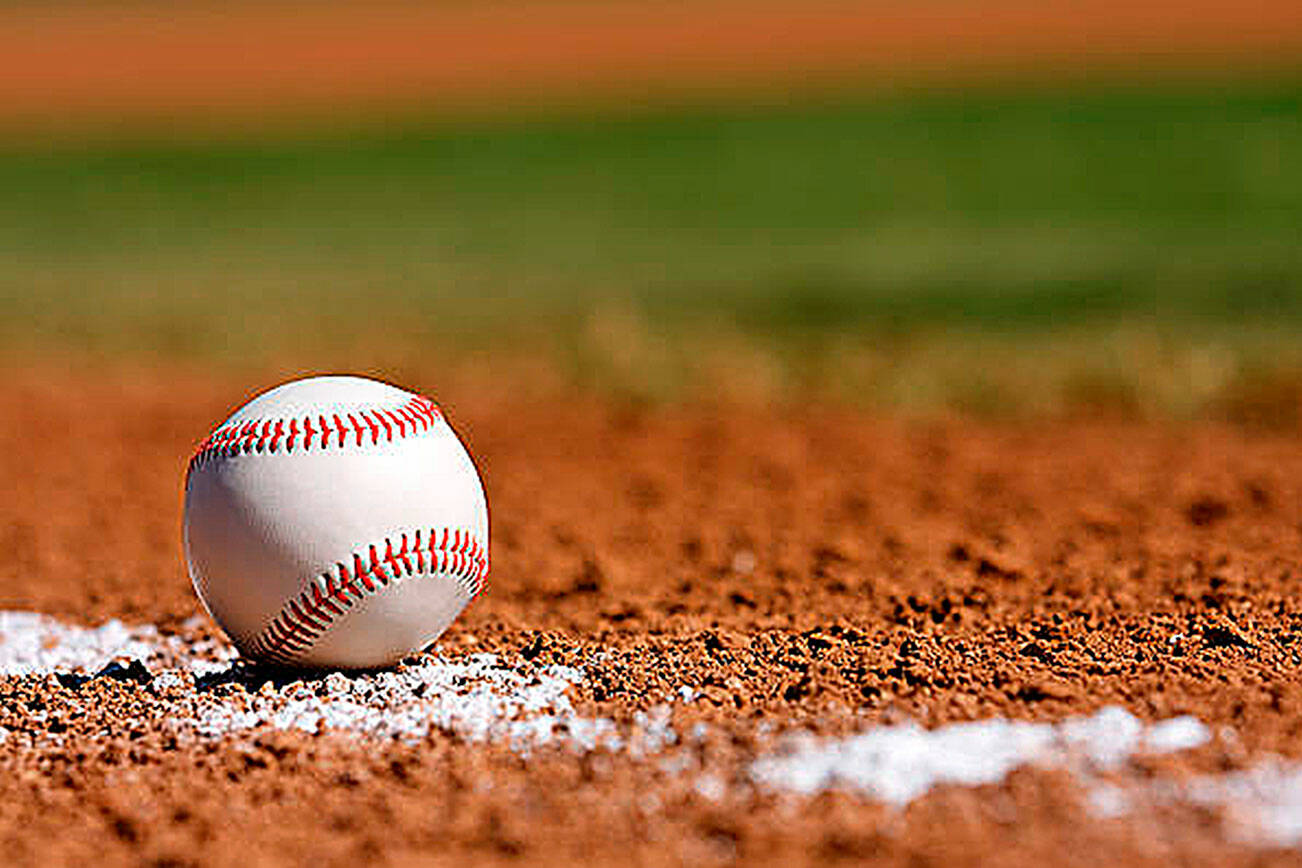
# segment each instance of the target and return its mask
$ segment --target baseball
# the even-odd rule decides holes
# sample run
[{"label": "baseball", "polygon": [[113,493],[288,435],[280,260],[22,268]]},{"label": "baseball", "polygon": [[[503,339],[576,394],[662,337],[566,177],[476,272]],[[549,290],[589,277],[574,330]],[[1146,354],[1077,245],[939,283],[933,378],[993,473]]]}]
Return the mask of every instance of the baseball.
[{"label": "baseball", "polygon": [[433,401],[382,382],[351,376],[321,376],[285,383],[244,404],[201,443],[187,467],[183,545],[192,582],[206,608],[244,656],[272,663],[317,667],[367,668],[389,664],[435,640],[482,589],[489,565],[487,505],[481,481],[468,453]]}]

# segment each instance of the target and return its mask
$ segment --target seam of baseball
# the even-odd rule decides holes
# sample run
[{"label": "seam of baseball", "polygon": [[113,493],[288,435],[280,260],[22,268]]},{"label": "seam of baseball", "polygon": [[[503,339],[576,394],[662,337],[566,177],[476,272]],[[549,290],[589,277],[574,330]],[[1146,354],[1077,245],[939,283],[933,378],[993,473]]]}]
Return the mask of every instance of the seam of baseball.
[{"label": "seam of baseball", "polygon": [[197,446],[187,468],[187,476],[214,459],[254,453],[292,453],[296,451],[311,451],[315,439],[318,449],[344,448],[350,445],[361,447],[369,440],[373,446],[383,440],[390,442],[430,430],[443,416],[436,404],[424,396],[415,395],[397,407],[380,407],[323,413],[309,413],[302,416],[266,418],[219,426]]},{"label": "seam of baseball", "polygon": [[428,537],[422,540],[422,531],[399,534],[397,548],[392,538],[367,546],[366,554],[352,553],[350,566],[342,561],[312,580],[302,591],[285,603],[276,615],[252,640],[249,649],[250,655],[273,663],[294,663],[359,602],[382,593],[393,584],[408,576],[454,577],[472,601],[483,591],[489,568],[488,547],[468,529],[430,529]]}]

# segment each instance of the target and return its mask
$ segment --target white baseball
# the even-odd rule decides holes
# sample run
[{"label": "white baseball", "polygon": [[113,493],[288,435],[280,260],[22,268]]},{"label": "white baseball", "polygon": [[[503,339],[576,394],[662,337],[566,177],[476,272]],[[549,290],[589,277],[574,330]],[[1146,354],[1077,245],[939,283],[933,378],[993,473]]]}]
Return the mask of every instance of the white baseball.
[{"label": "white baseball", "polygon": [[205,606],[244,656],[289,665],[356,668],[386,665],[433,642],[480,591],[488,571],[488,515],[481,479],[464,447],[431,400],[393,386],[359,377],[329,376],[297,380],[269,390],[241,407],[200,444],[187,471],[184,529],[185,552],[192,581]]}]

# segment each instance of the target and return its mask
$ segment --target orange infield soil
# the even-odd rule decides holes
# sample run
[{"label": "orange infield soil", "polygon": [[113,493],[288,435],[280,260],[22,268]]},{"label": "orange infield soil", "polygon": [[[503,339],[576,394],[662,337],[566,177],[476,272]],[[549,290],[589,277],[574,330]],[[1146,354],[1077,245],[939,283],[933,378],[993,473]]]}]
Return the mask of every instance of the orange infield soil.
[{"label": "orange infield soil", "polygon": [[552,105],[590,96],[678,96],[851,81],[882,85],[1039,71],[1070,75],[1103,71],[1295,68],[1302,48],[1302,5],[1288,0],[1161,0],[1139,4],[1122,0],[1003,0],[864,3],[714,0],[657,4],[625,1],[476,4],[252,4],[189,8],[143,4],[118,8],[92,5],[46,9],[15,5],[0,10],[0,122],[75,127],[88,121],[137,118],[199,120],[275,111],[329,116],[347,106],[483,109],[495,99],[518,105],[538,98]]},{"label": "orange infield soil", "polygon": [[[1249,766],[1268,753],[1302,759],[1302,667],[1296,642],[1302,622],[1302,439],[1216,427],[1043,423],[1022,427],[877,419],[826,409],[645,408],[456,388],[437,396],[482,466],[493,511],[491,586],[437,645],[446,658],[490,651],[526,675],[557,662],[586,670],[571,696],[580,713],[626,722],[690,684],[698,695],[673,707],[674,729],[706,732],[689,756],[692,770],[625,750],[515,752],[436,730],[414,742],[260,730],[187,744],[168,734],[158,705],[167,691],[146,675],[81,681],[50,676],[0,677],[0,852],[17,864],[502,863],[542,864],[829,863],[847,859],[873,864],[1296,864],[1297,850],[1263,848],[1229,834],[1219,811],[1176,804],[1105,820],[1088,811],[1077,782],[1059,771],[1026,769],[985,787],[941,787],[897,811],[852,793],[784,797],[745,785],[744,768],[771,739],[794,728],[842,735],[912,719],[930,726],[996,717],[1048,722],[1118,704],[1143,721],[1193,713],[1223,737],[1184,755],[1120,769],[1118,779],[1148,786]],[[181,484],[188,454],[207,429],[248,396],[249,383],[150,374],[118,382],[43,378],[30,373],[1,384],[0,528],[8,555],[0,565],[0,608],[37,610],[69,623],[98,624],[111,617],[206,635],[179,554]],[[222,686],[237,705],[257,691],[256,681]]]}]

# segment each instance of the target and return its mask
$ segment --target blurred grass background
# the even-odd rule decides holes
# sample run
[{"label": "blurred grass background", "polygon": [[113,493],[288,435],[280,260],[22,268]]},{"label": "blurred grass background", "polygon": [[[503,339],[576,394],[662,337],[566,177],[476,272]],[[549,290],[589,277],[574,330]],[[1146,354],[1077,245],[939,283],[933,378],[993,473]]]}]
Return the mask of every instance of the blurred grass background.
[{"label": "blurred grass background", "polygon": [[637,396],[780,400],[829,399],[888,409],[1219,416],[1269,424],[1297,424],[1302,395],[1302,77],[1233,78],[1137,85],[984,86],[629,111],[611,109],[462,121],[404,122],[205,139],[116,138],[84,142],[11,139],[0,146],[0,334],[12,362],[53,354],[172,363],[380,370],[403,366],[543,364],[568,382]]}]

